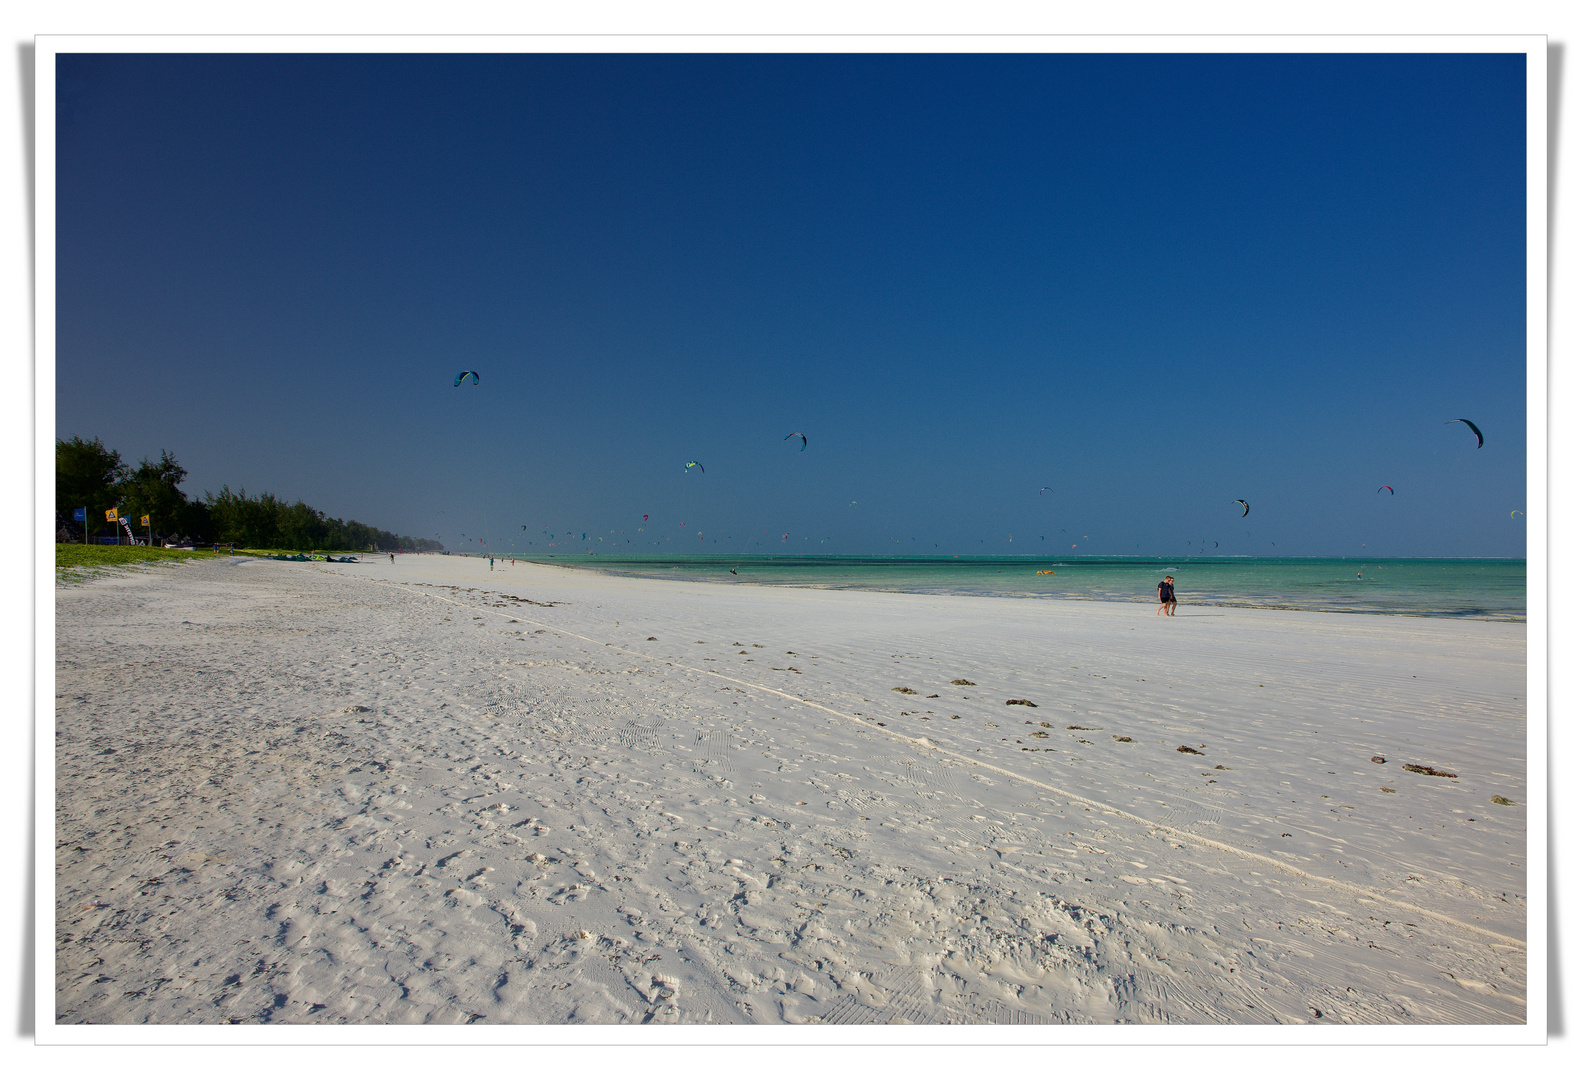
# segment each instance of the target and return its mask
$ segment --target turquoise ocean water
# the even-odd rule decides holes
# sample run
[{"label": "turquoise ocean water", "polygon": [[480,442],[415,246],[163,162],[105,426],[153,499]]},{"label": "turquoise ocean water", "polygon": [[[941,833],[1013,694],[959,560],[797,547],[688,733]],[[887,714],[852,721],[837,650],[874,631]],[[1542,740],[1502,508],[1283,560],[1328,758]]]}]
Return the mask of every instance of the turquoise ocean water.
[{"label": "turquoise ocean water", "polygon": [[1520,621],[1526,618],[1526,560],[1488,559],[1161,558],[1097,557],[1057,559],[1027,556],[984,557],[742,556],[619,556],[585,555],[527,556],[534,562],[591,567],[621,575],[802,587],[1155,603],[1155,587],[1167,571],[1175,578],[1178,601],[1185,604]]}]

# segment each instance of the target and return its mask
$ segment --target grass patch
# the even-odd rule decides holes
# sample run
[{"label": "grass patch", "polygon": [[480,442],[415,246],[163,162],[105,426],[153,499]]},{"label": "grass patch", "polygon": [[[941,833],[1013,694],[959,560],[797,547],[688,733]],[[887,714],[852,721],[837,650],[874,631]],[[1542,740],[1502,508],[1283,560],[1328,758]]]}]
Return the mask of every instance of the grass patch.
[{"label": "grass patch", "polygon": [[95,572],[117,568],[137,567],[195,558],[214,558],[214,554],[209,550],[193,551],[168,550],[163,548],[115,545],[56,544],[56,581],[80,581]]}]

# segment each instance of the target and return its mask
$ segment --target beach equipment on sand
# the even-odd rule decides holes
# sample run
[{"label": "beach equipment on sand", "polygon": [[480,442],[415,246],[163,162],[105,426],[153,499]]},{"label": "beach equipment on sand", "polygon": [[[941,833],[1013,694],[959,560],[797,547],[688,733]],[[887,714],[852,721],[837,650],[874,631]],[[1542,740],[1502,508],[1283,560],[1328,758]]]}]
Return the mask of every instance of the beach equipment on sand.
[{"label": "beach equipment on sand", "polygon": [[1250,511],[1250,505],[1244,500],[1239,499],[1233,501],[1236,503],[1242,505],[1244,509],[1242,517],[1246,517]]},{"label": "beach equipment on sand", "polygon": [[479,374],[475,371],[468,370],[461,372],[457,375],[453,387],[459,387],[465,378],[470,375],[473,385],[477,385],[479,381]]},{"label": "beach equipment on sand", "polygon": [[1480,430],[1471,420],[1463,418],[1457,418],[1450,421],[1446,421],[1444,424],[1465,423],[1477,437],[1477,449],[1483,447],[1484,438]]}]

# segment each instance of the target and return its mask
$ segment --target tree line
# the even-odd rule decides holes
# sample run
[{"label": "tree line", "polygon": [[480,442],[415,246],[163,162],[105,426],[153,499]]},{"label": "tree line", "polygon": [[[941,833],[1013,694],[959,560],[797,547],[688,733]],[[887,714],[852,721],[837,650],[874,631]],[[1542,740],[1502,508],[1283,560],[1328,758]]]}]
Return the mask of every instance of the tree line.
[{"label": "tree line", "polygon": [[[232,492],[226,484],[217,494],[206,491],[201,499],[189,499],[179,486],[189,474],[168,451],[162,451],[159,461],[142,460],[135,468],[122,461],[120,452],[105,447],[97,437],[87,441],[75,435],[68,439],[57,439],[57,518],[73,532],[85,524],[89,532],[107,532],[111,527],[104,517],[106,510],[117,509],[134,524],[133,531],[141,536],[147,531],[136,525],[147,514],[155,536],[180,537],[196,543],[233,543],[241,547],[307,550],[443,550],[437,541],[397,535],[356,521],[333,518],[299,500],[289,503],[268,492],[249,497],[244,489]],[[87,522],[74,522],[74,511],[87,508]]]}]

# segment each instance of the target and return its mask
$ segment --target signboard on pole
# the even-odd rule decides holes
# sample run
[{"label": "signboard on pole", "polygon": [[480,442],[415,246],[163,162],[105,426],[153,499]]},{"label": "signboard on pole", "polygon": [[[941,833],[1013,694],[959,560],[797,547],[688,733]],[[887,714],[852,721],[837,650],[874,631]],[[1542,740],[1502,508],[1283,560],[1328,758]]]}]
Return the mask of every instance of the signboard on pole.
[{"label": "signboard on pole", "polygon": [[74,510],[74,520],[80,522],[86,522],[86,508],[79,508]]}]

